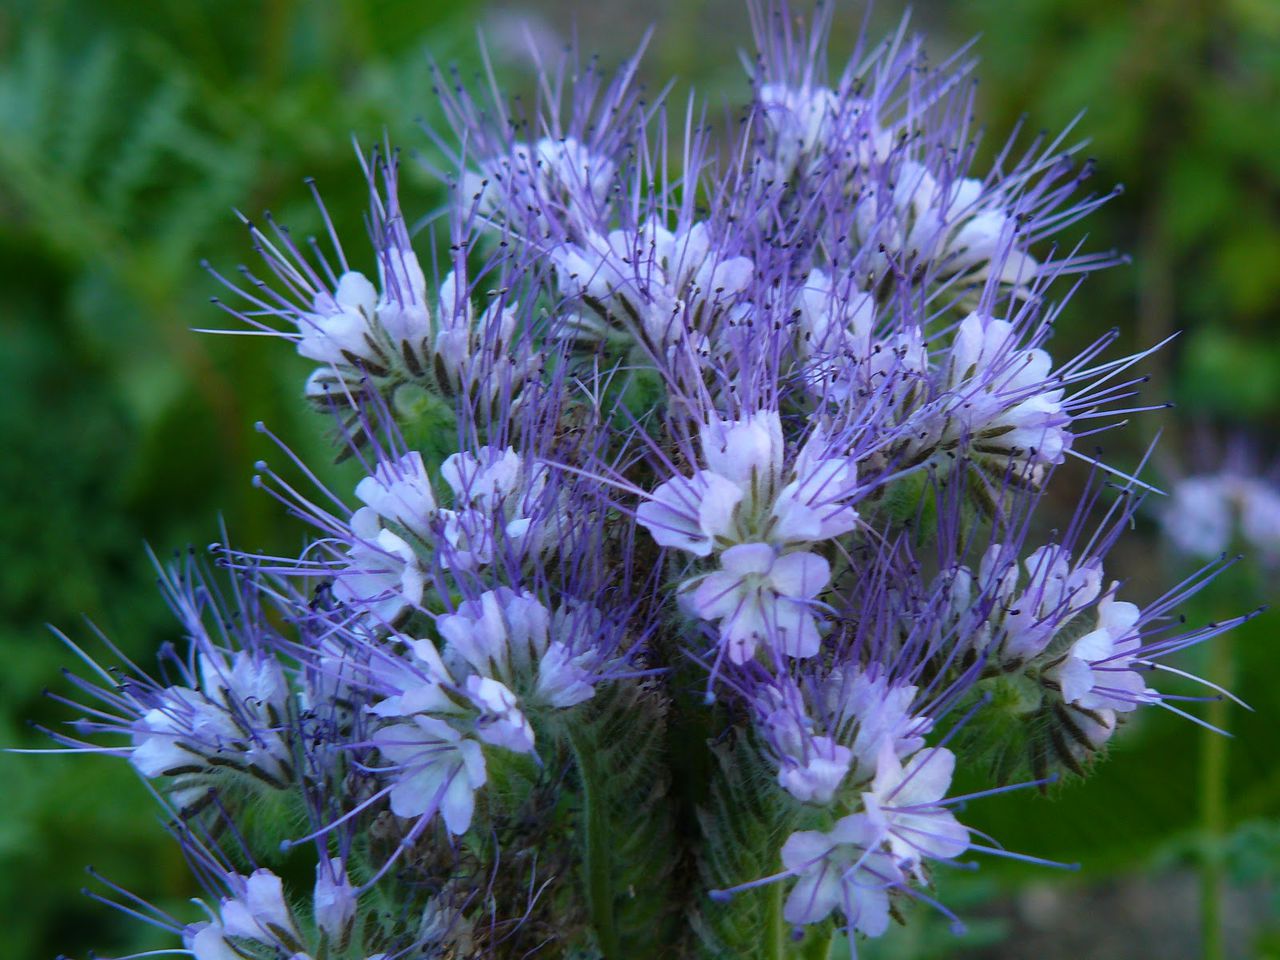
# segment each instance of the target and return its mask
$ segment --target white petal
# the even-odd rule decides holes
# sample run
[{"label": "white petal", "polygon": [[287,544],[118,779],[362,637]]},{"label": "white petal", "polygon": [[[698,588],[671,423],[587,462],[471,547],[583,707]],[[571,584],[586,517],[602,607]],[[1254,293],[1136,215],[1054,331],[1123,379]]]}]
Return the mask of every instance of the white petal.
[{"label": "white petal", "polygon": [[830,581],[830,565],[826,559],[814,553],[801,552],[784,555],[773,562],[769,574],[770,584],[779,595],[795,599],[808,600],[814,598]]}]

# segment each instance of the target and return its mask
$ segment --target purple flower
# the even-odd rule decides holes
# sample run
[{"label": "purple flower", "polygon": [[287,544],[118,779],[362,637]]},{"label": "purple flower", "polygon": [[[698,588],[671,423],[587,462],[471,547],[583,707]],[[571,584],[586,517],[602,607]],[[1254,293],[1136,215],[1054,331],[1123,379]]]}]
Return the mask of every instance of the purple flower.
[{"label": "purple flower", "polygon": [[1142,645],[1135,629],[1142,615],[1135,604],[1113,600],[1114,586],[1098,604],[1098,627],[1073,643],[1067,656],[1051,673],[1060,685],[1064,701],[1088,711],[1133,711],[1139,704],[1159,698],[1147,686],[1143,675],[1130,668]]},{"label": "purple flower", "polygon": [[780,554],[769,544],[749,543],[729,547],[720,557],[720,569],[684,586],[683,602],[693,615],[719,623],[720,640],[732,663],[742,663],[754,656],[758,646],[763,642],[770,650],[793,657],[811,657],[819,651],[820,635],[813,601],[831,579],[828,561],[813,553]]},{"label": "purple flower", "polygon": [[502,587],[462,604],[456,613],[446,615],[437,620],[437,628],[447,644],[446,658],[454,667],[455,675],[469,668],[484,676],[497,678],[530,702],[558,708],[571,707],[593,696],[600,652],[589,643],[574,645],[572,632],[596,629],[603,639],[604,627],[596,613],[582,606],[560,609],[554,617],[534,596]]},{"label": "purple flower", "polygon": [[343,949],[349,943],[358,905],[358,895],[351,885],[343,859],[334,857],[322,859],[316,866],[316,879],[313,896],[313,913],[316,927],[339,949]]},{"label": "purple flower", "polygon": [[479,214],[495,226],[510,225],[531,214],[537,218],[531,228],[546,232],[551,218],[564,217],[570,229],[581,230],[589,226],[607,202],[614,178],[614,164],[573,137],[555,138],[544,137],[531,145],[521,142],[512,143],[509,155],[496,155],[480,162],[478,171],[465,171],[459,188],[463,204],[477,204]]},{"label": "purple flower", "polygon": [[781,420],[775,411],[761,411],[731,422],[714,417],[698,427],[701,457],[707,468],[696,471],[690,479],[679,475],[659,485],[637,511],[637,519],[660,545],[678,547],[702,558],[733,544],[766,541],[779,546],[798,545],[836,538],[858,527],[858,511],[849,503],[862,495],[854,459],[837,453],[823,433],[815,431],[802,446],[790,470],[786,470]]},{"label": "purple flower", "polygon": [[424,588],[424,575],[418,555],[410,544],[394,533],[380,526],[378,516],[373,509],[366,507],[356,511],[350,519],[351,547],[347,554],[347,566],[334,574],[333,595],[341,602],[352,606],[371,617],[377,624],[392,624],[406,609],[421,604]]},{"label": "purple flower", "polygon": [[891,855],[881,848],[883,833],[867,814],[853,814],[838,820],[831,832],[803,831],[791,834],[783,845],[781,855],[783,865],[789,873],[797,878],[784,904],[784,918],[790,923],[800,925],[819,923],[837,909],[843,914],[849,927],[871,937],[882,936],[888,928],[890,913],[890,891],[906,881]]},{"label": "purple flower", "polygon": [[633,338],[661,362],[684,345],[701,351],[719,322],[750,286],[755,271],[750,258],[730,255],[716,244],[706,223],[699,222],[678,226],[673,233],[654,216],[635,230],[611,230],[607,235],[593,234],[580,243],[568,243],[551,251],[561,288],[597,315],[595,328],[578,317],[571,327],[579,336],[595,332],[600,339],[616,328]]},{"label": "purple flower", "polygon": [[927,748],[915,754],[904,765],[890,743],[882,748],[874,782],[863,797],[869,819],[880,830],[897,865],[903,872],[911,874],[923,884],[927,879],[923,866],[926,859],[949,860],[958,857],[969,848],[969,831],[941,804],[950,785],[955,765],[955,754],[944,748]]},{"label": "purple flower", "polygon": [[435,498],[422,456],[418,451],[412,451],[393,461],[379,461],[372,475],[360,481],[356,486],[355,495],[385,521],[397,524],[424,540],[430,538],[431,524],[436,513]]},{"label": "purple flower", "polygon": [[430,818],[439,813],[450,833],[456,835],[464,833],[470,825],[473,816],[475,791],[486,783],[486,766],[480,743],[465,737],[443,720],[428,716],[416,715],[408,720],[387,725],[374,732],[372,742],[389,766],[383,772],[394,784],[389,795],[391,810],[398,816],[409,818]]}]

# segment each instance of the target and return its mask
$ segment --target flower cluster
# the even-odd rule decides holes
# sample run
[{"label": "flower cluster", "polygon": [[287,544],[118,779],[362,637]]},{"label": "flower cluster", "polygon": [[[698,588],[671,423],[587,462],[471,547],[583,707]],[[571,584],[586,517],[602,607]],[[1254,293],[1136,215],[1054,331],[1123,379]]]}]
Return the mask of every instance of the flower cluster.
[{"label": "flower cluster", "polygon": [[[927,67],[921,41],[901,32],[826,77],[824,17],[798,34],[786,10],[752,6],[760,52],[731,147],[690,122],[681,156],[669,158],[665,108],[638,95],[633,62],[611,79],[572,61],[545,82],[532,124],[450,82],[438,85],[459,151],[449,175],[448,260],[430,263],[400,210],[395,155],[366,156],[374,268],[353,270],[332,226],[333,254],[250,228],[275,284],[251,280],[233,314],[282,337],[319,366],[301,391],[336,421],[343,457],[359,474],[333,490],[277,440],[291,468],[260,467],[260,482],[313,532],[298,557],[217,550],[235,592],[229,604],[192,562],[165,581],[186,633],[186,654],[165,650],[163,679],[103,672],[80,682],[88,715],[62,743],[126,757],[175,811],[175,830],[209,895],[203,922],[156,917],[197,959],[392,960],[414,956],[657,956],[684,950],[697,937],[709,956],[734,956],[734,943],[789,925],[812,956],[836,935],[879,937],[928,895],[936,865],[998,850],[957,820],[956,764],[990,776],[990,791],[1085,774],[1125,717],[1149,705],[1182,712],[1160,688],[1168,657],[1237,623],[1182,627],[1175,610],[1215,569],[1141,605],[1109,552],[1136,512],[1146,483],[1081,451],[1079,441],[1132,412],[1134,356],[1109,356],[1113,333],[1066,359],[1049,353],[1050,336],[1078,278],[1116,258],[1058,249],[1053,236],[1106,198],[1077,193],[1090,172],[1058,138],[975,170],[965,66]],[[1049,522],[1068,457],[1092,463],[1093,480],[1066,527]],[[1261,541],[1275,525],[1252,487],[1245,525]],[[315,889],[292,892],[299,853],[315,850]],[[785,883],[771,916],[738,892]],[[1227,495],[1206,483],[1173,499]],[[1219,543],[1218,527],[1182,539]]]},{"label": "flower cluster", "polygon": [[1227,468],[1217,473],[1199,474],[1179,479],[1172,487],[1169,500],[1159,513],[1166,537],[1178,553],[1198,559],[1211,559],[1227,551],[1236,535],[1262,558],[1271,563],[1280,560],[1280,488],[1270,479],[1234,468]]}]

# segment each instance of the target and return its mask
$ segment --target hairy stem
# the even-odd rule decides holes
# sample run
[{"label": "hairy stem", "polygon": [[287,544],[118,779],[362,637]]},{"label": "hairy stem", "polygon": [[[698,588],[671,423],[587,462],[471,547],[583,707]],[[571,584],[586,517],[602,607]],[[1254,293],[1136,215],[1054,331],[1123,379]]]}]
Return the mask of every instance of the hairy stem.
[{"label": "hairy stem", "polygon": [[589,748],[571,725],[567,734],[581,779],[583,811],[582,841],[583,871],[588,909],[604,960],[622,960],[614,914],[614,900],[609,851],[609,824],[603,802],[602,773]]}]

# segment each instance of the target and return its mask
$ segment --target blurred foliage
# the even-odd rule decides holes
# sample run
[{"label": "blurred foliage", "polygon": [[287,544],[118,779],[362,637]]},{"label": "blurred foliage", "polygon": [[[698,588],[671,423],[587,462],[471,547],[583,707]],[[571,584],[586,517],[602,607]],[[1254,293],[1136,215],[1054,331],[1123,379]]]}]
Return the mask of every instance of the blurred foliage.
[{"label": "blurred foliage", "polygon": [[1130,346],[1146,346],[1177,331],[1186,332],[1156,365],[1170,368],[1173,395],[1188,412],[1272,429],[1280,420],[1280,342],[1275,335],[1280,296],[1280,132],[1280,6],[1268,0],[1142,0],[1120,5],[1099,0],[1025,0],[1014,5],[996,0],[975,0],[947,24],[957,33],[981,32],[981,113],[989,129],[1003,132],[1025,114],[1033,128],[1058,129],[1087,107],[1079,132],[1090,139],[1102,187],[1122,182],[1126,194],[1088,219],[1090,234],[1133,255],[1133,265],[1086,285],[1071,311],[1080,323],[1094,315],[1088,332],[1119,322],[1131,332]]},{"label": "blurred foliage", "polygon": [[[22,722],[59,723],[67,711],[40,696],[75,659],[42,625],[53,621],[97,653],[82,612],[142,663],[173,630],[154,590],[143,541],[163,551],[218,538],[217,516],[242,545],[292,552],[302,534],[248,479],[270,447],[249,425],[263,419],[314,464],[327,458],[321,423],[295,401],[308,367],[276,343],[193,334],[189,328],[234,326],[206,302],[218,290],[198,261],[230,270],[250,252],[232,208],[254,215],[268,207],[302,235],[321,226],[302,179],[314,175],[356,261],[365,195],[350,137],[427,149],[414,120],[435,110],[426,55],[474,64],[474,28],[487,19],[499,64],[516,56],[503,40],[519,17],[464,0],[262,0],[10,0],[0,10],[0,327],[0,376],[10,401],[0,406],[0,541],[7,547],[0,585],[0,741],[39,746]],[[1280,7],[1269,0],[1018,0],[947,4],[917,3],[917,19],[944,45],[980,32],[980,112],[994,144],[1024,114],[1032,127],[1059,128],[1088,105],[1080,130],[1098,159],[1098,190],[1123,181],[1127,192],[1081,225],[1097,247],[1118,246],[1135,260],[1087,283],[1067,312],[1059,338],[1075,346],[1118,324],[1132,348],[1187,331],[1152,367],[1151,399],[1177,396],[1184,415],[1261,432],[1280,426],[1280,120]],[[1144,716],[1088,782],[1054,788],[1047,800],[1026,791],[974,803],[964,816],[1016,850],[1087,865],[1069,884],[1219,861],[1230,884],[1276,887],[1280,860],[1280,778],[1273,747],[1280,688],[1271,679],[1273,619],[1261,618],[1232,635],[1224,670],[1256,712],[1231,710],[1224,822],[1203,822],[1200,754],[1207,735],[1173,715]],[[174,905],[194,892],[141,787],[121,765],[100,759],[0,755],[0,915],[7,957],[126,952],[165,940],[75,892],[85,863],[158,903]],[[731,51],[749,40],[738,0],[644,5],[547,0],[524,4],[537,43],[578,17],[584,43],[613,61],[631,51],[650,20],[658,25],[648,76],[698,83],[716,102],[742,99]],[[985,905],[1046,876],[1042,866],[989,862],[979,874],[946,876],[944,898],[972,922],[958,941],[941,917],[877,944],[871,957],[996,956],[1010,921]],[[1219,581],[1187,612],[1193,621],[1234,614],[1275,593],[1264,574],[1241,566]],[[1154,559],[1152,530],[1144,529],[1122,572],[1140,593],[1186,572]],[[430,211],[441,199],[419,164],[406,164],[406,208]],[[1179,420],[1148,416],[1130,444],[1166,424],[1170,463],[1180,456]],[[1253,956],[1280,956],[1280,929],[1251,931]],[[845,3],[836,17],[848,41],[862,10]],[[1188,667],[1221,672],[1206,650],[1192,652]]]},{"label": "blurred foliage", "polygon": [[[144,540],[161,552],[219,538],[218,516],[238,542],[275,550],[296,551],[302,533],[250,482],[254,462],[270,450],[250,425],[263,419],[317,464],[329,458],[319,422],[296,402],[307,367],[278,345],[245,338],[198,336],[189,328],[235,325],[207,302],[217,286],[198,266],[203,257],[227,271],[251,252],[233,207],[254,215],[269,207],[302,234],[321,225],[302,178],[315,175],[335,220],[345,226],[352,259],[372,259],[360,244],[366,194],[350,138],[419,144],[414,120],[433,108],[426,45],[446,59],[474,27],[464,12],[444,3],[133,2],[17,2],[0,7],[0,273],[5,291],[0,371],[10,402],[0,406],[0,427],[9,448],[0,463],[0,540],[6,545],[0,620],[0,737],[6,745],[45,745],[22,722],[58,723],[69,713],[40,696],[75,659],[43,626],[55,622],[95,655],[103,651],[78,621],[82,613],[142,664],[174,630],[155,589]],[[6,931],[4,955],[17,958],[159,946],[163,938],[81,896],[85,863],[143,895],[171,905],[194,892],[142,786],[119,765],[104,760],[0,756],[0,922]],[[409,201],[425,211],[440,203],[424,173],[408,182]]]}]

